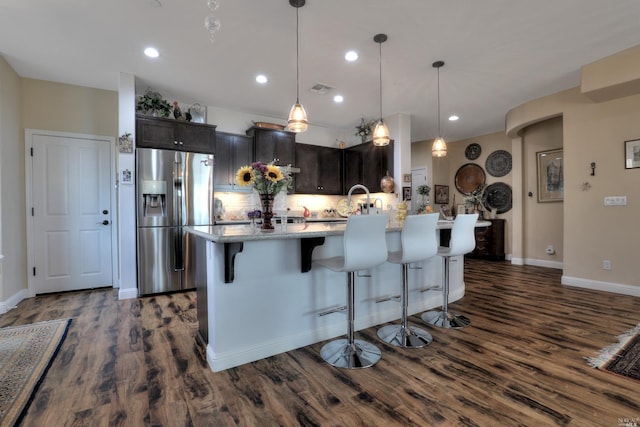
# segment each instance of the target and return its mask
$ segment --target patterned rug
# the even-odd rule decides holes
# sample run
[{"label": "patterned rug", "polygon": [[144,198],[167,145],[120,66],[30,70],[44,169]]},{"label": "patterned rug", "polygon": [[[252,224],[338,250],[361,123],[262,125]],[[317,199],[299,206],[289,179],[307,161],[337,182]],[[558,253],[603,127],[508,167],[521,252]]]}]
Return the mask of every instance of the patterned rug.
[{"label": "patterned rug", "polygon": [[63,319],[13,327],[0,328],[0,426],[12,426],[18,423],[30,404],[36,391],[57,353],[66,335],[71,319]]},{"label": "patterned rug", "polygon": [[594,367],[612,372],[635,380],[640,382],[640,323],[634,328],[618,337],[618,343],[609,346],[600,351],[598,357],[587,358],[588,363]]}]

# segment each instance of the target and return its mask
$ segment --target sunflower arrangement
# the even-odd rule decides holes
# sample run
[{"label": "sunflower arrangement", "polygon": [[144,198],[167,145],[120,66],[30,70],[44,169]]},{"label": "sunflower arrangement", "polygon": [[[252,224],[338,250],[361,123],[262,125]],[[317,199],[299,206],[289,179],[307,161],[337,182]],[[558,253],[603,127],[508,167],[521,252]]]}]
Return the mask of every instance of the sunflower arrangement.
[{"label": "sunflower arrangement", "polygon": [[266,164],[259,162],[255,162],[239,168],[236,174],[236,182],[242,187],[252,186],[260,194],[271,194],[275,196],[282,190],[291,188],[292,182],[291,170],[290,166],[279,167],[270,163]]}]

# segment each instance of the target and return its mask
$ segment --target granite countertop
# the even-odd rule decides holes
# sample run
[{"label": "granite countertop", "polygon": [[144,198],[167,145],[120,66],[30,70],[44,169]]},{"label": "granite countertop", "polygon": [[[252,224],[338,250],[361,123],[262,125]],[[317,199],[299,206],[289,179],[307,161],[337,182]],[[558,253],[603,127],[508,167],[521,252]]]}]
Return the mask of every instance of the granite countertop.
[{"label": "granite countertop", "polygon": [[[335,221],[333,222],[311,222],[287,224],[284,226],[281,224],[274,224],[275,229],[270,232],[264,232],[257,228],[250,225],[243,224],[206,226],[190,226],[184,228],[186,230],[196,235],[217,243],[225,243],[251,241],[264,240],[293,239],[321,237],[332,235],[343,235],[347,224],[345,221]],[[394,232],[401,231],[402,226],[393,220],[387,227],[387,232]],[[438,229],[449,229],[453,226],[453,221],[440,220],[438,223]],[[478,221],[475,227],[484,227],[492,225],[487,221]]]}]

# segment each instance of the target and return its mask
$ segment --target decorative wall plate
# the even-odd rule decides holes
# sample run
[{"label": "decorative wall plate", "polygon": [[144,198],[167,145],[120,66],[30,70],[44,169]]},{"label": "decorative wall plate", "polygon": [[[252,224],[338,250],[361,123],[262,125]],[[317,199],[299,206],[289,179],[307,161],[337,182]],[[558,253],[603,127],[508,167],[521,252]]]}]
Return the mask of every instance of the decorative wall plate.
[{"label": "decorative wall plate", "polygon": [[459,168],[455,176],[455,185],[457,190],[464,195],[469,195],[481,185],[485,183],[486,176],[484,170],[478,165],[474,163],[467,163]]},{"label": "decorative wall plate", "polygon": [[490,154],[487,158],[485,166],[488,173],[495,177],[500,177],[504,176],[510,172],[512,167],[512,158],[511,154],[507,151],[503,150],[496,150]]},{"label": "decorative wall plate", "polygon": [[501,182],[497,182],[487,186],[484,191],[484,199],[483,203],[489,210],[497,209],[497,213],[500,214],[507,212],[512,209],[512,189],[508,184]]},{"label": "decorative wall plate", "polygon": [[476,143],[472,143],[467,146],[465,150],[465,157],[470,160],[474,160],[478,158],[480,156],[481,152],[481,147],[480,145]]}]

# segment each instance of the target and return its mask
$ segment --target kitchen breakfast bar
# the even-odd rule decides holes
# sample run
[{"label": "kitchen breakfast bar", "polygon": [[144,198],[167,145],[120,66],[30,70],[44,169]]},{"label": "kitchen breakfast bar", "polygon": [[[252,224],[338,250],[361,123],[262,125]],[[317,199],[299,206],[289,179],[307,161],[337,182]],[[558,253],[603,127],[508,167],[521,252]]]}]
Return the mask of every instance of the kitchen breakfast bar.
[{"label": "kitchen breakfast bar", "polygon": [[[198,238],[196,248],[197,267],[196,279],[199,326],[197,338],[211,369],[216,372],[346,334],[344,313],[319,314],[346,305],[345,274],[314,266],[312,260],[342,255],[345,222],[277,224],[274,231],[266,233],[250,225],[225,225],[184,227]],[[386,263],[358,275],[355,284],[355,331],[401,318],[401,306],[394,297],[400,294],[402,287],[401,267],[396,264]],[[441,305],[442,259],[436,256],[409,269],[409,292],[408,315],[416,314]],[[463,256],[452,259],[450,270],[450,303],[464,297]],[[391,224],[387,227],[386,242],[388,251],[400,250],[400,226]],[[453,221],[439,221],[438,227],[441,231],[451,228]],[[475,227],[487,227],[491,223],[479,221]]]}]

